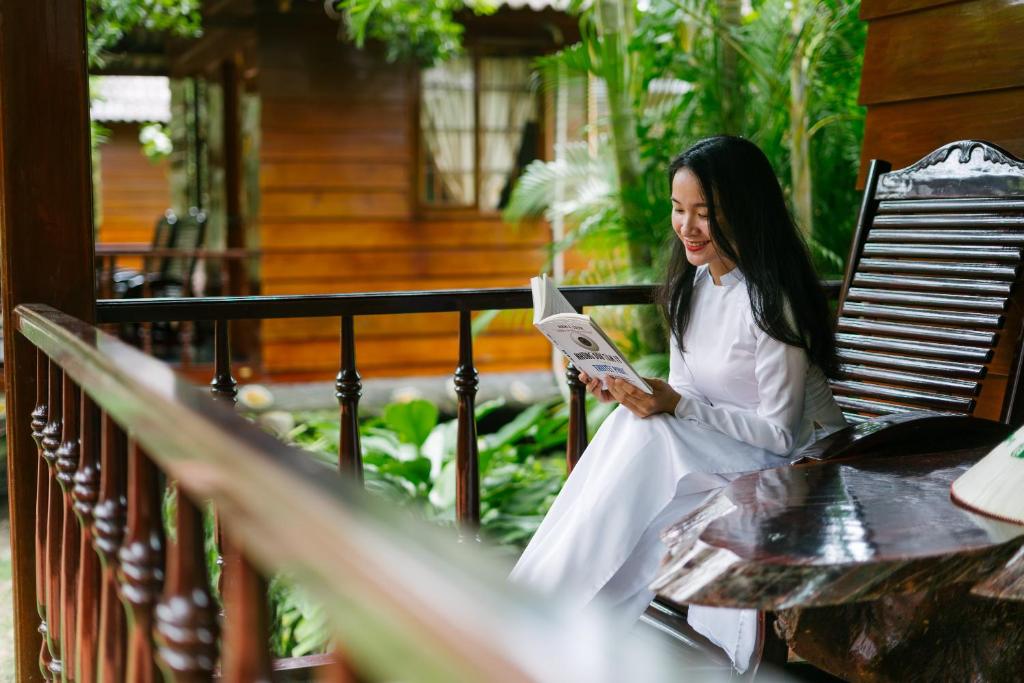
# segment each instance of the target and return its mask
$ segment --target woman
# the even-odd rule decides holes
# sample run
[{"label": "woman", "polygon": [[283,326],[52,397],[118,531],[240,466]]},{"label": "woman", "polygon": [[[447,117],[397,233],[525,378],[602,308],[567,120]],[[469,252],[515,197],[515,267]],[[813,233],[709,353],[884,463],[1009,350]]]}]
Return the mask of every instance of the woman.
[{"label": "woman", "polygon": [[[647,588],[655,576],[664,550],[659,533],[741,473],[787,464],[790,455],[846,424],[825,379],[835,373],[836,359],[828,307],[805,246],[785,206],[783,193],[766,157],[752,142],[722,135],[699,142],[672,161],[669,169],[674,245],[662,301],[673,331],[669,382],[648,378],[655,392],[649,395],[622,380],[579,377],[599,400],[620,403],[595,436],[509,578],[557,596],[578,609],[596,601],[610,605],[626,624],[635,622],[654,596]],[[747,670],[755,644],[755,612],[693,607],[689,616],[691,625],[727,651],[739,671]]]}]

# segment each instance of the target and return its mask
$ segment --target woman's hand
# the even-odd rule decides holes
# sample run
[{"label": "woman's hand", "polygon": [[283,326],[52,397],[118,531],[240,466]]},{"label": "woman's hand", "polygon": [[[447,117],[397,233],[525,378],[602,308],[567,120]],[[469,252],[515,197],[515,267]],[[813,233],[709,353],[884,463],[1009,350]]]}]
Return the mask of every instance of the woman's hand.
[{"label": "woman's hand", "polygon": [[647,394],[627,381],[620,379],[608,377],[606,383],[611,396],[638,417],[644,418],[661,413],[674,413],[681,396],[669,385],[664,380],[649,378],[644,378],[653,390],[653,394]]},{"label": "woman's hand", "polygon": [[612,396],[610,392],[602,387],[602,381],[598,378],[593,378],[581,371],[579,374],[579,380],[585,384],[588,392],[595,396],[597,400],[603,403],[615,400]]}]

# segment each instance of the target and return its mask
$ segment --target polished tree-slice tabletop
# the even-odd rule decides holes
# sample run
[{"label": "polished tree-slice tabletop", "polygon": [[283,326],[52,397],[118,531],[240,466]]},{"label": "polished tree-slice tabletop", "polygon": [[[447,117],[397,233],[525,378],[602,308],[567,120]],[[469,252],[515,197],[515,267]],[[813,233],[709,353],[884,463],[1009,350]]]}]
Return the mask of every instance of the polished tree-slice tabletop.
[{"label": "polished tree-slice tabletop", "polygon": [[[923,455],[861,459],[845,463],[820,464],[768,470],[739,477],[720,494],[664,532],[669,555],[653,588],[663,597],[679,603],[770,609],[833,605],[875,599],[886,594],[926,590],[957,582],[979,582],[1003,569],[1024,542],[1024,526],[991,519],[956,506],[949,498],[950,484],[988,451],[986,447]],[[1003,592],[1000,597],[1024,598],[1024,592],[1012,596]]]}]

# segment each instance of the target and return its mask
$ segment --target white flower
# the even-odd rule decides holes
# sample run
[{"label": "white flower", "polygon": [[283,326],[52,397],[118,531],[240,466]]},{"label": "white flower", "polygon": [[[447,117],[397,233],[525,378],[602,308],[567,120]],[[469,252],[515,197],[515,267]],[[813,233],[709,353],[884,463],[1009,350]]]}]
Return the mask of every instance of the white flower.
[{"label": "white flower", "polygon": [[270,407],[274,401],[273,395],[265,386],[257,384],[251,384],[242,386],[239,391],[237,397],[239,403],[246,408],[253,410],[264,410]]}]

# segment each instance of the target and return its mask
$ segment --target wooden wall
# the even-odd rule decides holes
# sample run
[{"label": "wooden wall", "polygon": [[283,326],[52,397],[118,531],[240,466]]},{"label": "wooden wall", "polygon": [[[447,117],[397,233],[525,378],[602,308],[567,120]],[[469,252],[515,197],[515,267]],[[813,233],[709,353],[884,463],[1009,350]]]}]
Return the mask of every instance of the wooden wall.
[{"label": "wooden wall", "polygon": [[860,97],[867,110],[860,179],[862,185],[868,162],[873,158],[886,159],[899,169],[947,142],[965,138],[985,139],[1000,145],[1019,156],[1024,156],[1024,4],[1016,0],[862,0],[861,17],[869,23]]},{"label": "wooden wall", "polygon": [[[262,251],[261,283],[264,295],[521,286],[544,264],[549,234],[546,225],[520,229],[504,225],[496,215],[457,213],[427,215],[417,208],[415,197],[417,83],[415,69],[386,64],[383,59],[338,42],[336,25],[321,13],[264,16],[259,30],[257,87],[261,97],[260,186],[259,232]],[[363,376],[390,376],[453,372],[457,359],[457,318],[453,315],[357,318],[357,361]],[[261,327],[263,368],[279,379],[328,378],[338,371],[338,320],[265,321]],[[475,363],[482,372],[542,368],[548,364],[550,345],[532,329],[526,312],[499,317],[475,343]]]},{"label": "wooden wall", "polygon": [[[97,243],[151,243],[156,222],[170,205],[170,195],[167,162],[153,163],[144,156],[138,141],[139,123],[105,123],[105,127],[110,130],[109,140],[100,146],[100,186],[99,190],[100,218],[96,230]],[[126,258],[118,260],[118,265],[135,268],[140,266],[139,259]]]}]

